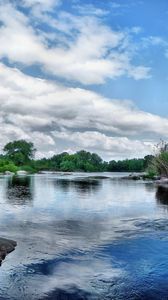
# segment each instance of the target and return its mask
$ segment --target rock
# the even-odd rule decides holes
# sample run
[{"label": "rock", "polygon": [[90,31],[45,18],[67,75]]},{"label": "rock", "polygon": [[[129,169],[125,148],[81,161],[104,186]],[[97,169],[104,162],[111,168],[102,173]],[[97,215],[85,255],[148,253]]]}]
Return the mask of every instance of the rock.
[{"label": "rock", "polygon": [[130,174],[129,176],[125,176],[121,177],[121,179],[132,180],[141,180],[142,178],[142,176],[138,175]]},{"label": "rock", "polygon": [[19,170],[21,171],[17,171],[17,175],[22,176],[24,176],[28,174],[28,172],[23,170]]},{"label": "rock", "polygon": [[2,260],[4,260],[6,256],[6,255],[15,250],[15,248],[17,244],[15,241],[3,238],[0,238],[0,266],[2,262]]},{"label": "rock", "polygon": [[110,177],[102,175],[95,175],[91,176],[88,176],[87,179],[109,179]]},{"label": "rock", "polygon": [[5,175],[13,176],[14,174],[14,173],[9,171],[5,171]]},{"label": "rock", "polygon": [[154,180],[156,181],[157,179],[157,181],[161,179],[161,177],[159,176],[154,176],[153,179]]},{"label": "rock", "polygon": [[168,178],[167,177],[164,177],[160,178],[160,179],[155,181],[156,184],[159,185],[165,185],[163,186],[167,185],[168,187]]},{"label": "rock", "polygon": [[143,178],[141,176],[137,175],[132,175],[131,178],[133,180],[141,180]]},{"label": "rock", "polygon": [[67,176],[73,175],[73,173],[65,172],[60,175],[62,176],[66,176],[69,175]]}]

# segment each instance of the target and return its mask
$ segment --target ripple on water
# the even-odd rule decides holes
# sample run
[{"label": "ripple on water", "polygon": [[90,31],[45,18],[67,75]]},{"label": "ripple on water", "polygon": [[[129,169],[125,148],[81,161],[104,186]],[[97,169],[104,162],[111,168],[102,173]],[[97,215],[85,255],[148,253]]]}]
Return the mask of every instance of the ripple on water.
[{"label": "ripple on water", "polygon": [[52,176],[33,176],[27,180],[19,179],[12,181],[0,180],[0,225],[4,236],[17,240],[18,244],[16,251],[9,255],[1,269],[0,282],[0,299],[24,300],[47,299],[86,299],[90,300],[95,299],[101,300],[112,299],[167,299],[168,291],[167,285],[168,271],[168,262],[167,258],[168,248],[168,229],[166,192],[151,185],[134,182],[106,179],[98,177],[86,179],[80,174],[77,179],[72,175],[65,179]]}]

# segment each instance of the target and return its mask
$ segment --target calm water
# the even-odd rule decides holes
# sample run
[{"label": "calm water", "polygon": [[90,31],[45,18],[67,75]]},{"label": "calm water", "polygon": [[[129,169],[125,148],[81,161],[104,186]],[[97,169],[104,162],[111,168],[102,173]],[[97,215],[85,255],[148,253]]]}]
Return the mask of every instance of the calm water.
[{"label": "calm water", "polygon": [[0,177],[0,220],[1,236],[16,240],[18,244],[16,250],[7,256],[0,270],[0,299],[32,300],[37,299],[58,299],[62,300],[97,299],[101,300],[112,299],[168,299],[168,193],[164,188],[157,189],[153,184],[147,183],[112,179],[86,178],[95,174],[82,174],[68,175],[66,176],[45,174],[32,176],[24,178],[18,178]]}]

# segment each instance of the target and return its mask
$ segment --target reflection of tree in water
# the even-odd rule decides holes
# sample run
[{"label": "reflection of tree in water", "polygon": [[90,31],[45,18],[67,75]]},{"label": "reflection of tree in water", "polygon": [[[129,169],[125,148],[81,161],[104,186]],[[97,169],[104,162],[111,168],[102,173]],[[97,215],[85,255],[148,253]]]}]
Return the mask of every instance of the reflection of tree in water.
[{"label": "reflection of tree in water", "polygon": [[168,187],[162,186],[158,186],[156,194],[156,199],[157,199],[159,204],[166,205],[168,206]]},{"label": "reflection of tree in water", "polygon": [[32,178],[27,176],[20,177],[18,176],[14,176],[10,178],[9,177],[7,184],[7,192],[6,190],[7,198],[8,202],[13,205],[30,205],[32,202],[33,198],[32,187],[32,183],[31,185]]},{"label": "reflection of tree in water", "polygon": [[97,180],[83,179],[68,180],[66,179],[60,179],[55,181],[54,180],[54,185],[60,188],[65,192],[69,191],[71,189],[75,189],[78,193],[82,194],[80,193],[86,194],[90,193],[95,192],[100,188],[102,183],[101,180]]},{"label": "reflection of tree in water", "polygon": [[46,295],[45,299],[48,300],[53,300],[57,299],[64,300],[86,300],[91,299],[91,297],[90,293],[79,289],[75,286],[73,286],[68,289],[62,290],[64,289],[58,289],[54,290],[47,295]]},{"label": "reflection of tree in water", "polygon": [[145,183],[145,186],[144,184],[146,191],[147,191],[152,193],[152,195],[154,191],[155,189],[155,188],[153,184],[154,183]]}]

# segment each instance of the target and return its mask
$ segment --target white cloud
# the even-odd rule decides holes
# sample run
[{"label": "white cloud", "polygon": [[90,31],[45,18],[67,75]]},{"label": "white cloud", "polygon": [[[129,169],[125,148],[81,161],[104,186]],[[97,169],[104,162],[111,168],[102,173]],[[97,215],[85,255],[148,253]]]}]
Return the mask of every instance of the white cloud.
[{"label": "white cloud", "polygon": [[[152,146],[160,137],[167,138],[168,126],[168,120],[152,114],[141,111],[134,107],[131,101],[121,101],[113,99],[107,99],[96,93],[83,88],[66,87],[55,82],[32,77],[24,74],[17,69],[8,67],[1,63],[0,68],[0,117],[1,147],[9,140],[22,138],[33,141],[39,150],[38,156],[48,155],[68,149],[72,152],[83,148],[87,150],[97,152],[107,159],[142,156],[152,151]],[[131,36],[139,33],[140,27],[134,27],[128,31],[115,31],[103,23],[101,17],[104,12],[100,10],[93,11],[93,6],[90,6],[91,14],[86,14],[83,9],[83,15],[77,16],[61,11],[57,14],[55,7],[59,5],[62,1],[50,0],[22,0],[18,5],[28,8],[29,13],[25,14],[9,1],[0,1],[0,58],[8,59],[9,63],[19,68],[39,65],[45,77],[44,72],[54,76],[87,85],[92,84],[103,84],[107,78],[114,79],[121,76],[131,77],[136,80],[150,78],[150,70],[147,66],[133,64],[136,47],[133,43]],[[157,38],[150,38],[150,42],[156,45],[162,42]],[[50,31],[45,31],[46,23]],[[54,17],[51,13],[54,8]]]},{"label": "white cloud", "polygon": [[99,16],[103,16],[109,13],[109,11],[99,8],[98,8],[92,4],[87,4],[83,5],[85,4],[79,5],[81,4],[76,4],[72,6],[74,7],[73,8],[79,12],[81,14],[87,16],[92,15]]},{"label": "white cloud", "polygon": [[100,153],[104,158],[124,157],[142,156],[152,151],[152,145],[161,137],[166,138],[168,130],[168,119],[138,110],[130,101],[122,101],[111,99],[107,99],[98,94],[85,89],[75,88],[68,88],[49,81],[31,77],[26,75],[15,69],[10,68],[0,64],[0,119],[1,147],[9,140],[24,138],[33,141],[38,149],[44,153],[50,151],[63,151],[68,148],[74,151],[82,148]]},{"label": "white cloud", "polygon": [[[145,79],[152,77],[149,74],[149,72],[147,72],[147,68],[142,66],[137,66],[139,67],[130,67],[129,72],[130,77],[132,77],[136,80],[142,79],[143,78],[147,78]],[[149,68],[148,70],[150,70]]]},{"label": "white cloud", "polygon": [[34,10],[41,12],[49,11],[51,10],[60,3],[60,0],[22,0],[21,2],[23,6],[31,8]]},{"label": "white cloud", "polygon": [[146,37],[142,39],[143,45],[145,47],[151,46],[149,45],[156,46],[167,47],[168,45],[167,41],[162,37],[160,36],[150,36]]},{"label": "white cloud", "polygon": [[[71,15],[67,13],[60,13],[58,18],[53,19],[48,15],[44,15],[43,22],[47,21],[49,26],[53,26],[54,33],[50,33],[47,38],[46,32],[32,27],[32,22],[31,15],[28,17],[8,3],[0,6],[0,20],[3,24],[0,28],[0,57],[8,58],[10,62],[23,64],[29,66],[37,64],[46,72],[71,81],[77,81],[83,84],[103,84],[107,78],[116,78],[124,75],[138,80],[148,78],[150,69],[145,66],[136,66],[132,64],[131,46],[128,41],[128,34],[124,32],[114,31],[109,27],[104,25],[95,17],[79,17]],[[52,7],[54,1],[34,1],[26,0],[25,4],[33,7],[37,4],[41,2],[40,7],[46,9]],[[52,34],[52,45],[49,44],[50,34]]]},{"label": "white cloud", "polygon": [[142,157],[148,154],[153,152],[153,143],[144,141],[134,140],[129,139],[126,137],[116,137],[108,136],[102,133],[97,131],[93,131],[77,132],[61,131],[63,132],[54,132],[55,137],[62,140],[67,143],[73,143],[74,147],[76,151],[80,150],[82,148],[86,149],[100,153],[108,159],[110,159],[113,155],[113,158],[117,159],[121,158],[125,158],[125,153],[127,154],[127,158],[132,157]]}]

